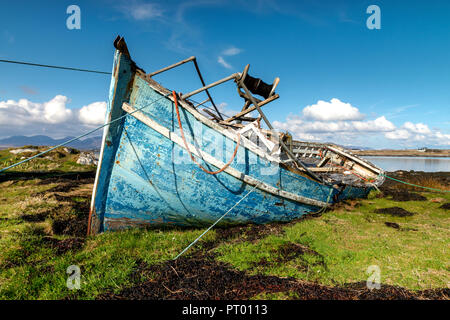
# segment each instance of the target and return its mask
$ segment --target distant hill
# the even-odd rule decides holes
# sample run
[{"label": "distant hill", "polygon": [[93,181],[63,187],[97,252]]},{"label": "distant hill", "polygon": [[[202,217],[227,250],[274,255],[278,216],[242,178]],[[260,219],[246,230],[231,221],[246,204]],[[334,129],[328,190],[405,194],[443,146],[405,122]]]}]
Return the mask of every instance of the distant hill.
[{"label": "distant hill", "polygon": [[[21,147],[26,145],[45,146],[53,146],[57,145],[74,138],[69,136],[61,139],[54,139],[50,137],[42,135],[37,135],[33,136],[14,136],[4,139],[0,139],[0,147]],[[98,137],[87,138],[83,140],[77,140],[72,142],[67,145],[71,147],[82,150],[87,150],[100,149],[102,136],[96,136]]]}]

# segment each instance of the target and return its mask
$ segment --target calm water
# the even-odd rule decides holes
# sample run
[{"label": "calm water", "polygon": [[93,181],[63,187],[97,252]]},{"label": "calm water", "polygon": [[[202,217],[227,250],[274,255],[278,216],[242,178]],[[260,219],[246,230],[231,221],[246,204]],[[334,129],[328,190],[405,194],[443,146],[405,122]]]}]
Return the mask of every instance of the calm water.
[{"label": "calm water", "polygon": [[373,156],[364,156],[364,158],[386,171],[406,170],[407,171],[412,170],[417,171],[432,172],[445,171],[450,172],[450,158],[426,157],[395,157]]}]

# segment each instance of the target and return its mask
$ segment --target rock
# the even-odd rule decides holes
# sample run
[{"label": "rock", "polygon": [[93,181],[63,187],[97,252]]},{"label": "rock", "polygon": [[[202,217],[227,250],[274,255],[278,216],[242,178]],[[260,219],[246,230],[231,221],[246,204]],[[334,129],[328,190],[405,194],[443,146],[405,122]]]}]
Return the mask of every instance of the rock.
[{"label": "rock", "polygon": [[66,147],[64,147],[63,150],[64,152],[69,154],[73,154],[75,153],[74,149]]},{"label": "rock", "polygon": [[77,162],[78,164],[87,165],[97,165],[98,161],[94,155],[93,153],[85,152],[81,152],[79,156]]},{"label": "rock", "polygon": [[441,203],[447,200],[443,199],[445,198],[434,198],[429,200],[432,202],[435,203]]},{"label": "rock", "polygon": [[10,150],[10,153],[17,154],[28,152],[33,153],[33,152],[37,152],[39,150],[37,149],[33,149],[28,148],[24,149],[18,149]]}]

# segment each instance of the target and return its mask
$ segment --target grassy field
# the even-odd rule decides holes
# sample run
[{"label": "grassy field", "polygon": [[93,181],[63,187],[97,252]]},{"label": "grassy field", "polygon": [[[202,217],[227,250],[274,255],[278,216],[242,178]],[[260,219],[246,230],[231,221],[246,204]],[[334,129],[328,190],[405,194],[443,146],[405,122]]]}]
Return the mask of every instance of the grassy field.
[{"label": "grassy field", "polygon": [[[6,175],[0,174],[0,299],[92,299],[119,294],[131,288],[150,290],[160,277],[159,270],[174,269],[177,276],[183,266],[167,263],[204,230],[198,229],[182,229],[130,230],[85,237],[90,198],[95,167],[76,165],[76,155],[58,151],[49,159],[36,159]],[[348,202],[335,207],[321,215],[282,225],[248,226],[211,230],[184,258],[183,262],[195,261],[197,269],[209,266],[235,277],[266,277],[260,279],[293,279],[302,283],[316,284],[328,287],[342,286],[368,280],[368,266],[376,265],[380,268],[382,284],[402,287],[409,290],[448,288],[450,284],[450,219],[448,210],[440,207],[450,201],[450,193],[419,192],[426,198],[415,201],[394,201],[391,196],[381,197],[374,191],[367,199]],[[301,298],[299,294],[283,289],[266,291],[262,288],[244,296],[250,298],[279,299]],[[67,267],[77,265],[81,270],[81,289],[69,290],[66,285]],[[415,214],[405,217],[374,213],[378,209],[399,207]],[[0,168],[19,160],[22,155],[13,156],[6,149],[0,152]],[[169,295],[174,293],[170,287],[165,286]]]}]

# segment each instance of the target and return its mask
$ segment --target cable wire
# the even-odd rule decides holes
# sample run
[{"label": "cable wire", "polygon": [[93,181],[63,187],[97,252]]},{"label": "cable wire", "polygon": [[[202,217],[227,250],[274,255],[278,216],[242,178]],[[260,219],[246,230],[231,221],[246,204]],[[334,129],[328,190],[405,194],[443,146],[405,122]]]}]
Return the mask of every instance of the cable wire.
[{"label": "cable wire", "polygon": [[85,72],[102,74],[106,74],[111,75],[111,72],[106,72],[102,71],[85,69],[69,67],[58,66],[50,65],[39,64],[27,62],[10,60],[0,59],[0,62],[6,63],[19,64],[33,66],[50,68],[67,70]]}]

